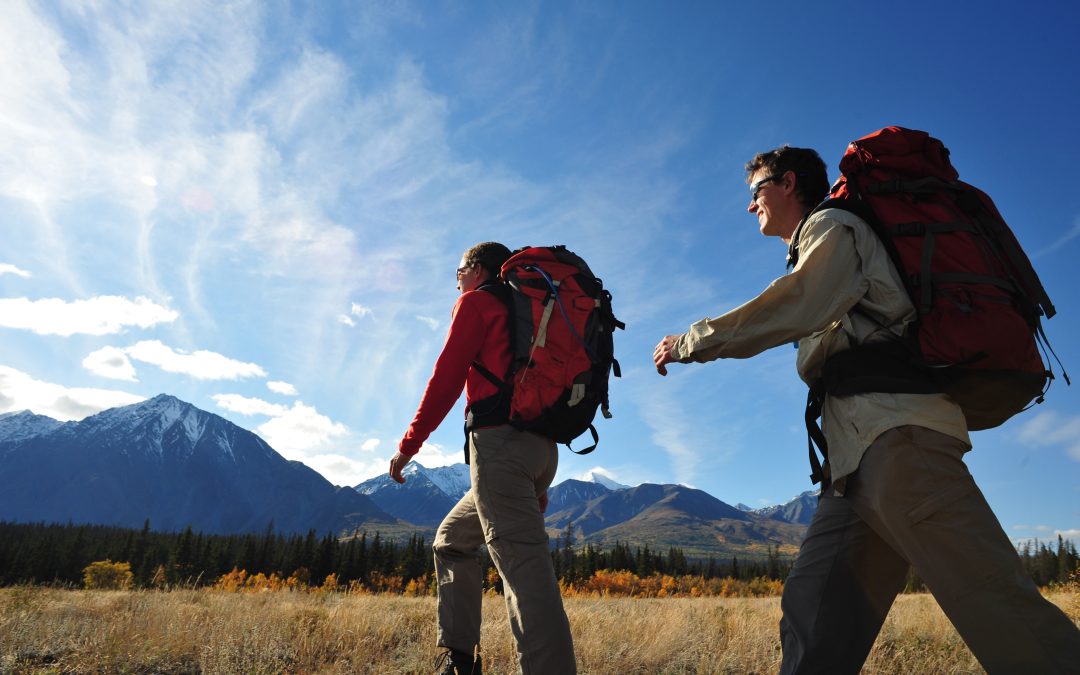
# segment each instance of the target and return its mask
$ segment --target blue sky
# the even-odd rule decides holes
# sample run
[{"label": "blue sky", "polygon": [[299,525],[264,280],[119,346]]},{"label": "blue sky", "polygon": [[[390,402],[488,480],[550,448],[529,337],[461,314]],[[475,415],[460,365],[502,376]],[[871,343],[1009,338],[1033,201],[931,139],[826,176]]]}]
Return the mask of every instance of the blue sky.
[{"label": "blue sky", "polygon": [[[780,502],[810,487],[801,415],[805,392],[794,372],[794,349],[782,346],[750,360],[675,367],[667,379],[656,376],[649,357],[658,338],[739,305],[784,272],[784,245],[758,235],[741,166],[756,152],[785,143],[819,149],[833,178],[847,142],[890,123],[927,130],[949,145],[962,178],[990,192],[1030,253],[1060,314],[1046,326],[1059,357],[1080,376],[1080,293],[1072,273],[1080,246],[1080,192],[1068,188],[1079,146],[1070,113],[1080,107],[1080,52],[1074,35],[1080,12],[1073,3],[908,4],[886,10],[873,3],[445,3],[439,2],[283,3],[11,3],[0,19],[0,412],[27,408],[65,420],[167,391],[257,432],[288,458],[302,460],[338,484],[354,484],[383,471],[417,404],[448,324],[459,254],[474,242],[495,239],[511,245],[566,243],[602,276],[628,329],[615,343],[625,377],[612,383],[613,420],[600,422],[601,446],[588,458],[562,453],[559,481],[597,468],[622,483],[683,482],[751,507]],[[1080,537],[1080,388],[1057,382],[1046,403],[996,430],[976,433],[968,463],[1012,538]],[[460,461],[460,406],[419,455],[428,466]]]}]

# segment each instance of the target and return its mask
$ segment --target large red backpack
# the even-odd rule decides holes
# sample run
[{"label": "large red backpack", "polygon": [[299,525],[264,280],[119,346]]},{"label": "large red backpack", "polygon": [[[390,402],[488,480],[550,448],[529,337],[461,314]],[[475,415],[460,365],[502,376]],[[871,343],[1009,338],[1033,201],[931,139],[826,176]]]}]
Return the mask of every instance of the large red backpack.
[{"label": "large red backpack", "polygon": [[842,208],[860,215],[881,238],[902,278],[919,317],[901,350],[894,344],[865,345],[837,355],[825,365],[825,392],[837,395],[874,391],[913,392],[944,391],[962,407],[970,430],[993,428],[1042,398],[1053,375],[1040,355],[1036,340],[1045,341],[1039,317],[1051,318],[1056,312],[1025,252],[989,197],[978,189],[959,180],[944,144],[924,132],[889,126],[851,143],[840,162],[841,176],[831,189],[831,197],[815,209]]},{"label": "large red backpack", "polygon": [[598,407],[605,418],[610,418],[608,391],[609,374],[622,375],[614,357],[613,332],[626,326],[612,315],[611,296],[583,259],[562,246],[520,248],[501,268],[500,283],[489,283],[480,288],[501,298],[508,307],[512,360],[507,374],[500,378],[475,361],[472,366],[499,387],[499,393],[471,406],[467,428],[508,422],[517,429],[533,431],[566,445],[588,430],[594,443],[577,454],[586,454],[595,448],[599,438],[593,423]]}]

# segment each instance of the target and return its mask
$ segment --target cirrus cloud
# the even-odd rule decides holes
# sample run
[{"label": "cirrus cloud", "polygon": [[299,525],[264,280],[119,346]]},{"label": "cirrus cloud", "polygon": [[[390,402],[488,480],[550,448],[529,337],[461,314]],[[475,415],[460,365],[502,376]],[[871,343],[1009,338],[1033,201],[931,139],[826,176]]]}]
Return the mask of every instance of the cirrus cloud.
[{"label": "cirrus cloud", "polygon": [[1040,412],[1020,426],[1018,433],[1018,438],[1021,443],[1030,446],[1056,446],[1064,448],[1067,455],[1076,461],[1080,461],[1080,416],[1067,416],[1061,415],[1054,411]]},{"label": "cirrus cloud", "polygon": [[68,301],[57,298],[34,300],[26,298],[0,298],[0,326],[28,330],[40,335],[70,336],[75,334],[102,335],[119,333],[130,326],[146,329],[158,324],[175,321],[179,316],[178,312],[162,306],[143,296],[139,296],[133,300],[119,296],[98,296],[84,300]]}]

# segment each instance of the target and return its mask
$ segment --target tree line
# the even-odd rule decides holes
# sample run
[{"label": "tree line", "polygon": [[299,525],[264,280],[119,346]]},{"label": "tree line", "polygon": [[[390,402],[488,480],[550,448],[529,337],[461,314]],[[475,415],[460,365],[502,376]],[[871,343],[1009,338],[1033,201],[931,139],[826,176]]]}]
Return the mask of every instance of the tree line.
[{"label": "tree line", "polygon": [[[195,532],[189,527],[180,532],[156,532],[147,520],[141,530],[96,525],[0,523],[0,585],[31,584],[82,586],[85,568],[97,561],[129,562],[134,585],[144,587],[167,585],[207,586],[234,570],[285,578],[299,574],[316,584],[332,574],[340,584],[365,583],[374,578],[399,577],[405,582],[430,580],[435,569],[430,547],[419,533],[400,541],[365,532],[342,538],[329,533],[284,534],[275,532],[271,523],[261,534],[212,535]],[[591,544],[579,545],[570,526],[555,541],[551,554],[556,573],[563,585],[580,585],[604,570],[629,572],[641,578],[659,575],[741,580],[764,579],[784,582],[793,562],[774,546],[767,546],[761,558],[688,558],[680,547],[670,547],[665,551],[618,542],[606,550]],[[1058,537],[1056,545],[1036,541],[1026,543],[1018,549],[1025,568],[1039,586],[1068,582],[1080,574],[1080,560],[1075,545]],[[914,572],[908,578],[908,591],[922,588]],[[486,571],[494,567],[485,549],[481,563]],[[488,584],[500,589],[497,575],[487,574]]]}]

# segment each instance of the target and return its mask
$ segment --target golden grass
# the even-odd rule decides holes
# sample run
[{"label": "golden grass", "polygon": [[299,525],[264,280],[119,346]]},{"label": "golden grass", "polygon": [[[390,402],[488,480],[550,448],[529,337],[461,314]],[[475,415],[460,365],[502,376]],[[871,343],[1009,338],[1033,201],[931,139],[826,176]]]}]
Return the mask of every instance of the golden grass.
[{"label": "golden grass", "polygon": [[[0,673],[431,673],[435,654],[435,599],[384,595],[358,595],[281,592],[238,594],[198,590],[148,591],[72,591],[23,587],[0,589]],[[577,597],[564,600],[573,629],[580,673],[774,673],[779,666],[779,598],[692,598],[650,599]],[[863,671],[867,673],[977,673],[982,672],[930,595],[900,596]],[[485,597],[483,637],[486,673],[516,673],[514,650],[501,597]],[[1080,593],[1057,591],[1049,596],[1076,621],[1080,618]]]}]

